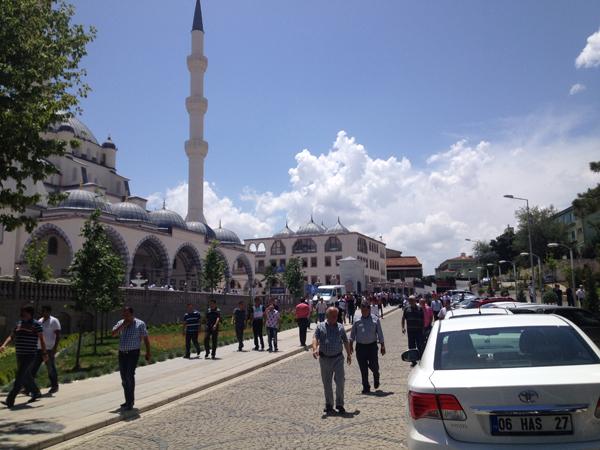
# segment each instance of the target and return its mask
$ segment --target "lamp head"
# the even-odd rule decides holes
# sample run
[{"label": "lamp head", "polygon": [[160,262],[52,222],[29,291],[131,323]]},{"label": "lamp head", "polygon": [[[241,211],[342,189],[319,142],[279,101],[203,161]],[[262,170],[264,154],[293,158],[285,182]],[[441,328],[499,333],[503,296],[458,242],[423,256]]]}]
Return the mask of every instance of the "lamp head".
[{"label": "lamp head", "polygon": [[513,199],[514,199],[514,195],[507,194],[503,196],[506,198]]},{"label": "lamp head", "polygon": [[505,260],[500,260],[499,263],[502,264],[509,262]]},{"label": "lamp head", "polygon": [[520,256],[529,256],[529,253],[527,252],[524,252],[520,253]]},{"label": "lamp head", "polygon": [[559,247],[559,244],[557,243],[548,243],[547,246],[549,248],[555,248]]}]

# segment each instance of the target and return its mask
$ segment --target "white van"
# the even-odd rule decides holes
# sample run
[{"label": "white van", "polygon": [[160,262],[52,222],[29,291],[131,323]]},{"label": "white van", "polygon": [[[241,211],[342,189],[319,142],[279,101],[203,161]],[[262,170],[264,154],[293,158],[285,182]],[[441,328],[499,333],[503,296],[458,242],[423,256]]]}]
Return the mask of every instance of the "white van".
[{"label": "white van", "polygon": [[317,288],[317,293],[313,297],[313,304],[317,301],[319,297],[323,298],[324,302],[331,305],[336,301],[338,296],[344,296],[346,293],[346,289],[344,285],[322,285]]}]

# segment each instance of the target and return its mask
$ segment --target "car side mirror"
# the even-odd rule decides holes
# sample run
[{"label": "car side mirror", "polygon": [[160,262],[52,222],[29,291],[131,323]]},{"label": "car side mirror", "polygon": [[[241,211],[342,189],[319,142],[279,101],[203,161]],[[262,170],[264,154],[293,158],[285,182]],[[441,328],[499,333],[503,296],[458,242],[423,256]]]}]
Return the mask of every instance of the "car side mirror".
[{"label": "car side mirror", "polygon": [[412,349],[406,351],[402,353],[401,358],[403,361],[407,362],[411,362],[411,363],[419,361],[421,359],[419,350],[417,349]]}]

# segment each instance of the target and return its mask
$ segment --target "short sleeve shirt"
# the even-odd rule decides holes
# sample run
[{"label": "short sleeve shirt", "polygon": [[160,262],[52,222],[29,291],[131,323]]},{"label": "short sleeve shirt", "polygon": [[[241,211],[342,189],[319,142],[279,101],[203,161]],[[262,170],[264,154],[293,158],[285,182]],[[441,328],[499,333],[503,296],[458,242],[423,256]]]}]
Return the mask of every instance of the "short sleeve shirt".
[{"label": "short sleeve shirt", "polygon": [[266,316],[266,327],[271,328],[277,328],[279,327],[279,323],[280,313],[275,309],[271,309],[273,310],[268,310]]},{"label": "short sleeve shirt", "polygon": [[[131,351],[140,349],[141,341],[144,337],[148,336],[146,324],[142,320],[135,318],[131,324],[121,330],[120,334],[119,349],[121,351]],[[113,330],[117,329],[123,322],[121,319],[113,328]]]},{"label": "short sleeve shirt", "polygon": [[405,306],[403,316],[406,321],[406,328],[409,330],[422,330],[424,326],[424,317],[423,310],[417,306],[412,306],[410,305],[406,307]]},{"label": "short sleeve shirt", "polygon": [[342,353],[343,345],[344,342],[349,342],[343,324],[337,323],[334,325],[329,325],[328,322],[323,322],[318,324],[317,328],[314,335],[319,343],[319,350],[326,356],[335,356]]},{"label": "short sleeve shirt", "polygon": [[201,316],[199,311],[194,310],[194,311],[190,313],[186,313],[184,316],[184,321],[186,325],[186,333],[191,334],[197,334],[199,331]]},{"label": "short sleeve shirt", "polygon": [[206,323],[207,329],[211,329],[216,324],[217,320],[221,318],[221,313],[219,308],[217,308],[213,310],[209,308],[206,317]]},{"label": "short sleeve shirt", "polygon": [[[43,329],[43,332],[46,349],[51,350],[55,346],[56,342],[56,331],[61,331],[61,326],[60,322],[57,318],[53,316],[49,316],[47,320],[41,319],[40,323]],[[41,344],[38,339],[37,348],[41,350]]]},{"label": "short sleeve shirt", "polygon": [[316,305],[317,313],[322,314],[324,314],[326,311],[328,307],[328,305],[323,301],[324,302],[319,301]]},{"label": "short sleeve shirt", "polygon": [[236,328],[244,328],[246,319],[246,311],[239,308],[235,308],[234,313],[233,311],[234,320]]},{"label": "short sleeve shirt", "polygon": [[43,329],[40,323],[34,320],[25,321],[21,320],[17,324],[13,331],[16,354],[25,356],[35,354],[37,351],[38,337],[39,333],[43,333]]}]

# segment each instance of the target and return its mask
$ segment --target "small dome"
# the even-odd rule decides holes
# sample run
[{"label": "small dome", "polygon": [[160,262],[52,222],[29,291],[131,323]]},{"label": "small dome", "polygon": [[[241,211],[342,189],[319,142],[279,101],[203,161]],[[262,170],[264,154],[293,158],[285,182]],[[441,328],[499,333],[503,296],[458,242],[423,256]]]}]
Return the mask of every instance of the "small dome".
[{"label": "small dome", "polygon": [[341,224],[339,217],[338,216],[337,222],[335,225],[327,230],[327,234],[337,234],[348,233],[349,231],[346,227]]},{"label": "small dome", "polygon": [[130,202],[119,202],[121,203],[112,204],[111,207],[113,212],[119,220],[129,221],[133,221],[150,222],[150,218],[148,213],[140,206],[134,203]]},{"label": "small dome", "polygon": [[108,136],[107,140],[102,144],[102,148],[116,149],[116,146],[112,140],[110,136]]},{"label": "small dome", "polygon": [[187,229],[186,223],[182,217],[177,213],[173,211],[166,209],[163,206],[163,209],[149,212],[150,221],[160,228],[170,229],[175,228],[183,229]]},{"label": "small dome", "polygon": [[242,245],[241,241],[234,231],[223,228],[219,222],[219,228],[215,229],[214,231],[216,238],[221,244],[228,245]]},{"label": "small dome", "polygon": [[297,230],[296,235],[303,235],[322,234],[324,231],[323,227],[322,227],[314,222],[312,215],[310,220],[306,225],[302,226]]},{"label": "small dome", "polygon": [[71,117],[53,126],[52,129],[54,132],[67,131],[73,133],[75,137],[86,141],[91,142],[99,146],[99,144],[95,137],[89,128],[82,122],[77,118],[75,117]]},{"label": "small dome", "polygon": [[212,240],[217,239],[216,235],[214,230],[206,224],[201,222],[186,222],[188,230],[204,235],[205,235],[208,240]]},{"label": "small dome", "polygon": [[289,228],[287,221],[286,220],[286,224],[284,228],[273,236],[276,237],[287,237],[292,236],[296,233],[294,231]]},{"label": "small dome", "polygon": [[68,196],[60,202],[56,208],[91,210],[99,209],[103,212],[110,213],[112,212],[111,205],[103,199],[103,197],[93,192],[77,189],[75,190],[70,190],[63,192]]}]

